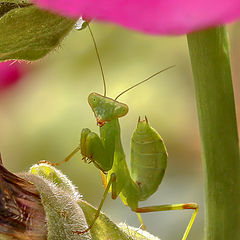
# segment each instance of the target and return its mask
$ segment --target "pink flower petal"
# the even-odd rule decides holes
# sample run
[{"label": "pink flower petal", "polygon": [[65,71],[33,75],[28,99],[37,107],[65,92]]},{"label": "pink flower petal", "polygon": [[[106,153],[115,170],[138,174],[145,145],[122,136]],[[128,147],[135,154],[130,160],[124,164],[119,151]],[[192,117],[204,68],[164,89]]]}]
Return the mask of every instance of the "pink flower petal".
[{"label": "pink flower petal", "polygon": [[17,62],[14,63],[13,61],[7,61],[5,62],[1,62],[0,65],[0,90],[2,90],[12,85],[20,79],[24,73],[22,64],[21,64]]},{"label": "pink flower petal", "polygon": [[154,34],[182,34],[187,33],[201,29],[227,23],[240,18],[240,0],[100,0],[31,0],[41,7],[68,16],[77,18],[80,16],[98,20],[112,22],[129,28]]}]

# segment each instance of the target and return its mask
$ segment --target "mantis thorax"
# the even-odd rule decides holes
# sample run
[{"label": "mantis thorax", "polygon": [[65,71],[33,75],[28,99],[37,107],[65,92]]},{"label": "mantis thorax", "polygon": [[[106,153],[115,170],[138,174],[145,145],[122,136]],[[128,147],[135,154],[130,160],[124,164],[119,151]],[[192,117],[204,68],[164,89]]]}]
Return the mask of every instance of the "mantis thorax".
[{"label": "mantis thorax", "polygon": [[105,123],[117,118],[124,116],[128,113],[128,107],[126,104],[122,103],[110,98],[97,93],[91,93],[88,97],[88,101],[94,113],[97,120],[97,124],[102,127]]}]

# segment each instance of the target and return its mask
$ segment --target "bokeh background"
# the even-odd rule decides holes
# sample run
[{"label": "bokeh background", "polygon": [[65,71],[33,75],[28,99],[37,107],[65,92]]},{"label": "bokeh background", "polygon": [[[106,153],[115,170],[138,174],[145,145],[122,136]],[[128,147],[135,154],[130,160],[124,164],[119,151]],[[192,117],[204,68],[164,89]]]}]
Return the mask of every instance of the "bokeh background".
[{"label": "bokeh background", "polygon": [[[203,176],[201,162],[201,154],[192,74],[186,39],[186,36],[170,37],[151,36],[127,30],[110,24],[92,23],[92,29],[97,42],[107,82],[107,95],[114,98],[117,94],[141,80],[164,68],[175,64],[176,67],[161,74],[150,81],[121,96],[119,100],[129,105],[129,114],[120,120],[123,144],[128,161],[130,157],[130,137],[136,126],[138,117],[147,116],[152,126],[158,131],[165,141],[169,155],[168,166],[164,179],[156,193],[140,205],[145,206],[172,203],[198,202],[200,206],[200,211],[191,231],[188,239],[198,240],[203,238],[203,216],[204,212],[203,197]],[[86,127],[98,132],[96,121],[87,101],[88,94],[94,92],[103,93],[103,84],[97,58],[89,32],[86,28],[83,32],[74,30],[65,38],[60,47],[40,61],[29,65],[29,72],[18,82],[9,88],[0,91],[0,149],[5,165],[10,171],[17,172],[29,171],[30,166],[41,160],[55,162],[64,159],[79,143],[81,129]],[[78,153],[71,161],[59,167],[72,181],[83,195],[83,198],[95,206],[99,204],[104,190],[101,182],[99,170],[95,168],[93,164],[85,164]],[[173,240],[181,239],[192,213],[190,210],[143,214],[143,218],[149,232],[163,239]],[[237,84],[240,74],[239,64],[240,56],[240,23],[228,26],[230,36],[232,64],[237,113],[239,117],[239,84]],[[113,201],[109,195],[102,210],[116,222],[125,222],[130,225],[138,227],[139,223],[136,215],[118,199]]]}]

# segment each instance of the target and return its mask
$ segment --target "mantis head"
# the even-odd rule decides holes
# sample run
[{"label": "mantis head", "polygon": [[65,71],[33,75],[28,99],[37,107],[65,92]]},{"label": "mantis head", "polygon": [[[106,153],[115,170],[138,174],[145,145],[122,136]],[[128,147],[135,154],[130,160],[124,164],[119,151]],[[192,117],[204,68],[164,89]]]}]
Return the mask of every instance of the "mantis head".
[{"label": "mantis head", "polygon": [[88,97],[88,101],[94,113],[97,120],[97,125],[101,127],[106,123],[109,122],[114,119],[119,118],[126,115],[128,111],[128,106],[115,100],[101,95],[97,93],[91,93]]}]

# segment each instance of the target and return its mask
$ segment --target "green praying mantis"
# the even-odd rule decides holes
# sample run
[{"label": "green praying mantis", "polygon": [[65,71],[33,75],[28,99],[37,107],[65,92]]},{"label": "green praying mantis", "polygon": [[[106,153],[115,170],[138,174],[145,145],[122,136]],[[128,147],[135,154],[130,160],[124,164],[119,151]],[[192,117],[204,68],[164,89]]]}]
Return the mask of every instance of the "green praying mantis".
[{"label": "green praying mantis", "polygon": [[[140,207],[138,206],[139,202],[147,199],[157,190],[163,178],[167,165],[167,153],[165,145],[161,137],[156,130],[151,127],[147,118],[138,120],[137,127],[132,136],[131,143],[131,158],[130,163],[131,167],[129,171],[126,161],[124,152],[121,141],[119,118],[125,116],[128,112],[128,106],[116,100],[122,95],[122,94],[162,72],[174,66],[166,68],[122,92],[114,100],[106,96],[106,85],[101,63],[95,40],[88,24],[89,31],[92,37],[100,66],[104,85],[104,94],[92,93],[88,96],[88,101],[96,118],[100,133],[100,136],[96,133],[85,127],[81,133],[80,143],[78,147],[61,162],[67,162],[73,155],[80,151],[85,162],[91,162],[100,170],[105,190],[100,204],[97,210],[93,222],[83,231],[76,231],[75,234],[83,234],[91,229],[99,215],[104,202],[110,190],[112,193],[112,199],[116,199],[119,195],[124,204],[130,207],[132,211],[136,212],[143,228],[145,227],[142,220],[140,213],[174,210],[181,210],[190,209],[194,210],[184,234],[182,240],[186,239],[194,221],[198,211],[198,204],[194,203],[174,204]],[[53,163],[53,165],[59,165],[60,163]]]}]

